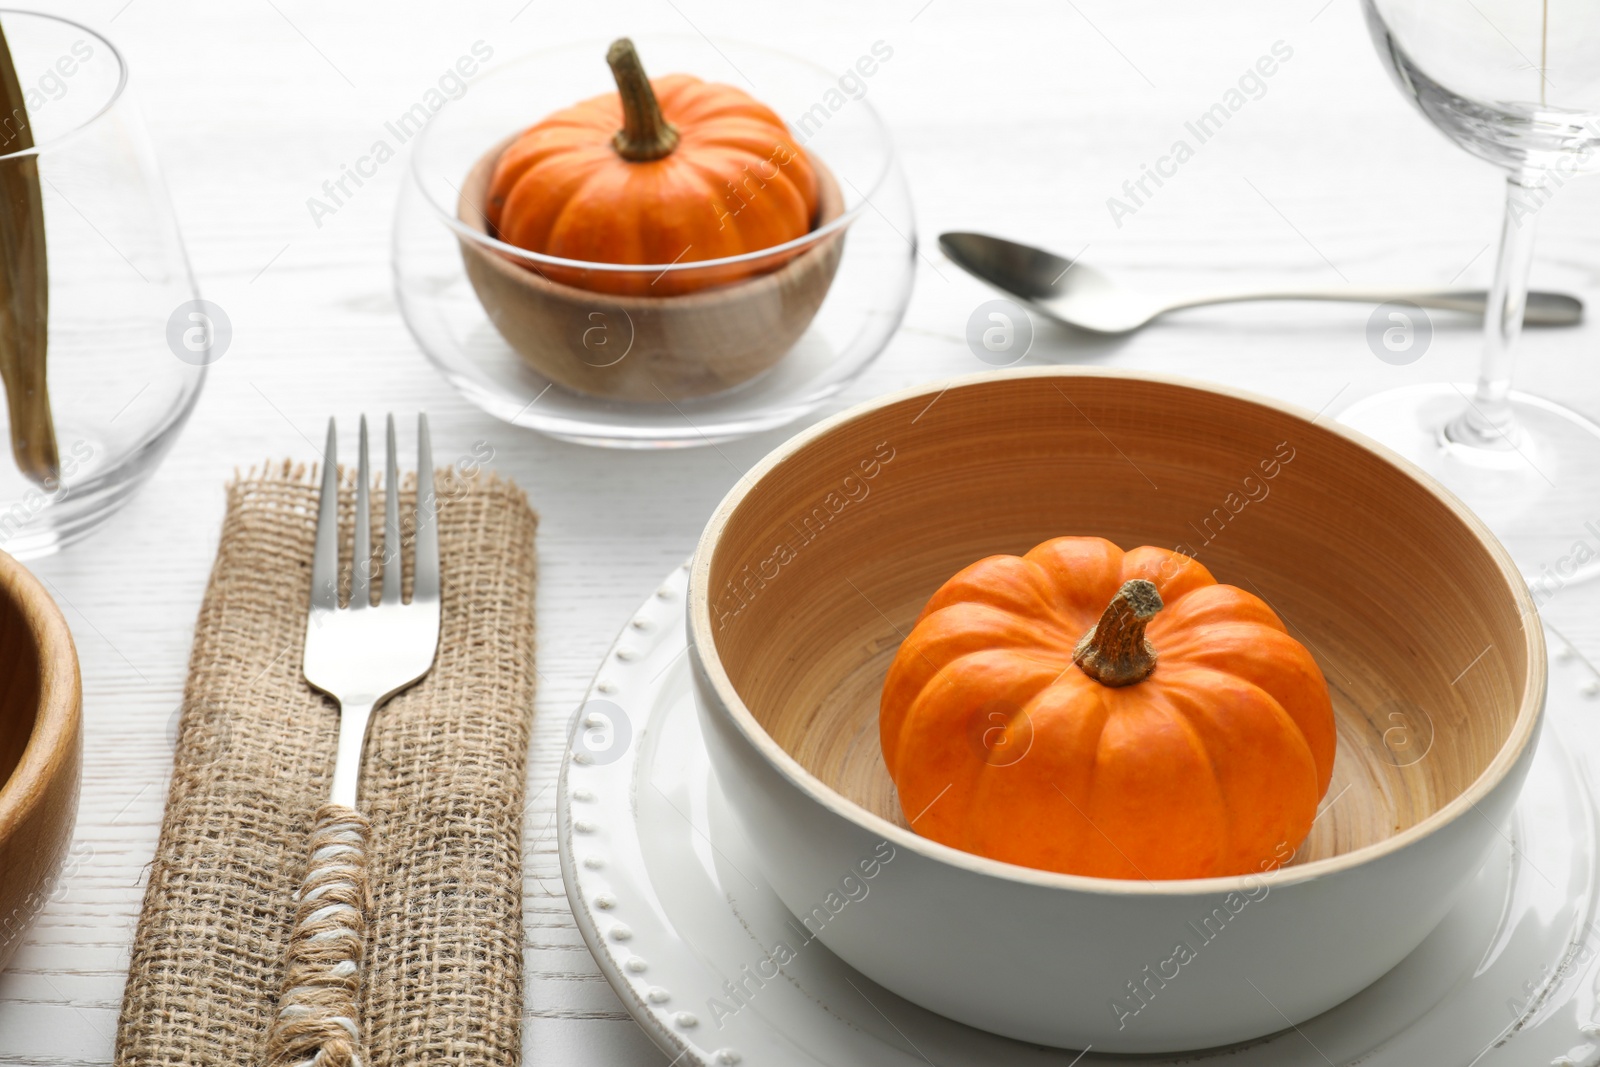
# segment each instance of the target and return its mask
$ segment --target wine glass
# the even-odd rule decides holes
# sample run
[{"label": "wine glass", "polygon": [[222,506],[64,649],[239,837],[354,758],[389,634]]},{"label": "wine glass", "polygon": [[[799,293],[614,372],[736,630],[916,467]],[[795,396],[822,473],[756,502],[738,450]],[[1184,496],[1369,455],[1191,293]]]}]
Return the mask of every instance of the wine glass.
[{"label": "wine glass", "polygon": [[1574,0],[1362,0],[1377,51],[1406,96],[1455,144],[1507,170],[1505,214],[1485,319],[1483,360],[1477,384],[1434,383],[1390,390],[1359,401],[1340,413],[1340,420],[1373,436],[1427,470],[1478,512],[1508,549],[1540,600],[1572,582],[1600,575],[1600,426],[1556,402],[1511,390],[1513,358],[1521,332],[1538,210],[1571,179],[1600,169],[1600,5]]}]

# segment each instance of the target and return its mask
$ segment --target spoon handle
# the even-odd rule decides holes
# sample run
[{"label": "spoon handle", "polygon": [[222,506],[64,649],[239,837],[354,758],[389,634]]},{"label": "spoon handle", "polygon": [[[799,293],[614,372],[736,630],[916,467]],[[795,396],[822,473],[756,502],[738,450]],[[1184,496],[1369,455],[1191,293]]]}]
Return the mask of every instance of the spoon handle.
[{"label": "spoon handle", "polygon": [[[1335,288],[1323,290],[1265,291],[1197,295],[1172,302],[1166,306],[1165,311],[1224,303],[1267,301],[1337,301],[1376,304],[1397,301],[1406,301],[1423,308],[1483,315],[1488,296],[1483,290],[1380,290]],[[1529,291],[1524,319],[1527,325],[1566,326],[1581,323],[1583,315],[1582,300],[1567,294],[1544,291]]]}]

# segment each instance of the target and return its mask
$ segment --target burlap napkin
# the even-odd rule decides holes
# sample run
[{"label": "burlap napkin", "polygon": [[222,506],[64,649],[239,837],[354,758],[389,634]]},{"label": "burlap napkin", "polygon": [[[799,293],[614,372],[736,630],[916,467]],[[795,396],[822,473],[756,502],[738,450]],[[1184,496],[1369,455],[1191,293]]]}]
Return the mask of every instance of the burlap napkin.
[{"label": "burlap napkin", "polygon": [[[230,484],[220,546],[198,619],[167,807],[135,940],[118,1033],[116,1063],[126,1067],[260,1064],[274,1013],[312,816],[330,786],[337,724],[336,706],[304,683],[301,666],[316,506],[316,471],[284,465]],[[438,660],[428,677],[375,713],[365,756],[361,804],[374,823],[370,861],[373,897],[361,1018],[373,1067],[416,1067],[424,1064],[513,1065],[519,1062],[522,990],[521,825],[534,684],[534,515],[518,488],[494,477],[467,479],[439,472],[443,615]],[[349,560],[354,492],[347,484],[343,559]],[[374,497],[374,530],[381,530],[381,492]]]}]

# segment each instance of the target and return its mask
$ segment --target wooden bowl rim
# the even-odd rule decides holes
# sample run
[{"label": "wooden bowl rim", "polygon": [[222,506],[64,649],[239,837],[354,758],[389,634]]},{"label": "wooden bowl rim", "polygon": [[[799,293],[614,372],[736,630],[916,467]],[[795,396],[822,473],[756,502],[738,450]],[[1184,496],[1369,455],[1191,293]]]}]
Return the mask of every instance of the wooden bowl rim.
[{"label": "wooden bowl rim", "polygon": [[1124,897],[1192,895],[1255,891],[1263,884],[1273,888],[1321,879],[1369,863],[1411,846],[1467,814],[1501,783],[1536,735],[1545,702],[1547,682],[1546,650],[1542,625],[1524,625],[1525,681],[1510,734],[1486,769],[1456,797],[1421,821],[1386,839],[1340,855],[1262,873],[1227,877],[1138,881],[1063,874],[1006,863],[944,845],[901,828],[850,800],[808,771],[766,732],[735,690],[716,651],[709,585],[711,560],[734,512],[761,480],[777,466],[836,429],[906,401],[999,382],[1036,378],[1102,378],[1154,383],[1212,394],[1272,409],[1360,446],[1410,477],[1419,488],[1441,502],[1489,553],[1524,619],[1539,617],[1519,569],[1485,524],[1456,497],[1413,464],[1367,436],[1340,423],[1318,421],[1321,413],[1246,390],[1162,373],[1082,367],[1041,367],[1003,370],[932,381],[874,398],[815,424],[777,447],[747,472],[724,497],[705,527],[691,562],[688,613],[691,660],[713,690],[719,708],[760,755],[804,795],[845,820],[931,860],[1010,882],[1033,886]]},{"label": "wooden bowl rim", "polygon": [[40,691],[33,729],[22,755],[9,777],[0,786],[0,841],[8,841],[15,830],[45,798],[49,786],[74,757],[81,724],[81,682],[75,646],[64,616],[39,579],[9,554],[0,551],[0,597],[20,607],[23,618],[31,623],[30,629],[39,660]]},{"label": "wooden bowl rim", "polygon": [[[459,190],[455,216],[445,219],[472,254],[527,277],[530,287],[547,289],[558,294],[638,308],[680,306],[687,300],[714,303],[761,281],[786,277],[837,239],[867,206],[866,200],[849,206],[834,174],[815,153],[806,153],[819,179],[818,220],[808,232],[787,242],[737,255],[687,263],[637,264],[567,259],[536,252],[505,242],[490,233],[486,214],[478,205],[486,194],[493,169],[501,154],[522,135],[518,132],[495,144],[474,164]],[[718,268],[737,265],[784,253],[793,255],[786,263],[735,282],[669,296],[645,297],[590,290],[553,281],[537,270],[527,270],[529,264],[580,270],[595,270],[620,274]],[[838,201],[834,204],[823,194],[831,193]],[[482,172],[483,181],[474,180]]]}]

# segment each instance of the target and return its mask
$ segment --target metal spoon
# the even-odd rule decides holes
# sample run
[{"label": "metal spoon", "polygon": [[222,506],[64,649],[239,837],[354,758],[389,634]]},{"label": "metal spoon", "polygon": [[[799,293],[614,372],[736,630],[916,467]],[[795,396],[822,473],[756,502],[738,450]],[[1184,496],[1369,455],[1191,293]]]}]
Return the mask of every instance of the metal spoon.
[{"label": "metal spoon", "polygon": [[[1421,291],[1344,288],[1199,294],[1177,298],[1162,298],[1129,290],[1088,265],[1034,247],[979,233],[950,232],[939,235],[939,244],[947,257],[969,273],[1052,319],[1086,331],[1112,335],[1133,332],[1168,311],[1213,304],[1273,300],[1342,301],[1375,304],[1405,300],[1420,307],[1482,315],[1488,295],[1482,290]],[[1529,325],[1566,326],[1581,322],[1584,306],[1578,298],[1560,293],[1529,291],[1524,322]]]}]

